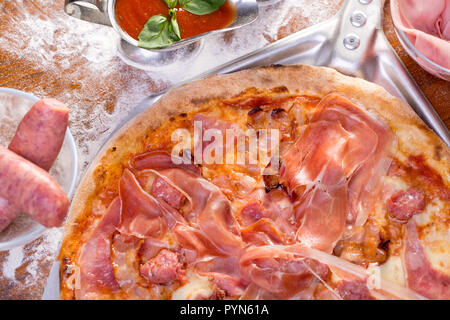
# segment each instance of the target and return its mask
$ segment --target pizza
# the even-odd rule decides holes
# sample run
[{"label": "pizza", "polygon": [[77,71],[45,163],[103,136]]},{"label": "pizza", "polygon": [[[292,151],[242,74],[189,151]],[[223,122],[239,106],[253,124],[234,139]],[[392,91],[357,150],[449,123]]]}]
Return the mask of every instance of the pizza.
[{"label": "pizza", "polygon": [[217,75],[172,89],[153,105],[118,131],[104,147],[89,168],[72,202],[60,254],[60,286],[62,299],[450,299],[450,223],[449,149],[418,117],[409,106],[379,86],[357,78],[345,76],[330,68],[294,65],[256,68],[225,75]]}]

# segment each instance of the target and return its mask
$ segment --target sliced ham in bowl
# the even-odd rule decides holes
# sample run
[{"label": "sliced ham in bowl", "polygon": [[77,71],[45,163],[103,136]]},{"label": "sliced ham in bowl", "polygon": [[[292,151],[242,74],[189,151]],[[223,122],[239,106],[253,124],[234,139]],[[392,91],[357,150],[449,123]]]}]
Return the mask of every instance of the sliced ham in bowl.
[{"label": "sliced ham in bowl", "polygon": [[450,0],[431,0],[427,1],[417,0],[391,0],[391,7],[392,17],[398,35],[407,52],[425,69],[436,76],[449,80],[450,78]]}]

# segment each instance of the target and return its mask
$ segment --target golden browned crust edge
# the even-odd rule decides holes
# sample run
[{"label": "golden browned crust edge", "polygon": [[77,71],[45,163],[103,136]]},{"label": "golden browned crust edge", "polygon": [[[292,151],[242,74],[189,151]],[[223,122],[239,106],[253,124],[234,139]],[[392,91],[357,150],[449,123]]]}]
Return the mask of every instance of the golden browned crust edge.
[{"label": "golden browned crust edge", "polygon": [[[392,152],[401,159],[403,151],[406,155],[423,154],[428,165],[435,169],[443,177],[445,185],[449,185],[449,166],[450,150],[423,122],[406,103],[388,93],[384,88],[364,80],[343,75],[330,68],[305,65],[294,65],[292,66],[275,66],[249,69],[227,75],[216,75],[171,89],[152,106],[122,127],[105,145],[93,161],[81,182],[73,199],[68,219],[65,225],[64,238],[70,237],[74,227],[75,220],[83,213],[86,202],[95,189],[93,177],[94,170],[101,164],[108,165],[119,162],[123,156],[136,151],[140,147],[138,143],[149,130],[157,127],[170,118],[179,114],[193,111],[212,99],[227,98],[238,95],[247,88],[268,89],[284,86],[292,93],[321,97],[333,92],[342,94],[359,106],[384,118],[398,138],[398,145],[402,152],[395,147]],[[117,146],[120,152],[111,152],[112,146]],[[435,155],[438,148],[439,156]]]}]

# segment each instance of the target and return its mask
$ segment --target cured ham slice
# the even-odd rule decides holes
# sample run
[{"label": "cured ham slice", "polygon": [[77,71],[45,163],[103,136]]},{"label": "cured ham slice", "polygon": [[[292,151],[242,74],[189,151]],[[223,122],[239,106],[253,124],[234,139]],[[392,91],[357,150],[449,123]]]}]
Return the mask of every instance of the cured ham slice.
[{"label": "cured ham slice", "polygon": [[255,223],[261,219],[264,218],[270,214],[266,213],[261,203],[257,201],[252,201],[243,207],[241,210],[239,217],[242,225],[248,226],[249,225]]},{"label": "cured ham slice", "polygon": [[449,69],[450,67],[450,3],[446,0],[435,0],[431,1],[413,0],[397,0],[393,3],[392,10],[392,16],[397,26],[404,32],[415,47],[428,58],[439,65]]},{"label": "cured ham slice", "polygon": [[188,195],[191,200],[192,211],[188,215],[192,215],[192,222],[205,236],[215,247],[218,251],[224,254],[236,253],[243,247],[243,243],[240,237],[237,224],[231,212],[230,202],[217,187],[203,178],[186,171],[178,169],[168,169],[160,172],[164,177]]},{"label": "cured ham slice", "polygon": [[165,151],[151,151],[144,153],[140,154],[134,157],[132,163],[133,168],[137,170],[143,170],[147,169],[160,170],[172,168],[180,168],[191,172],[195,174],[200,174],[200,170],[199,167],[193,164],[187,164],[183,163],[183,159],[179,157],[172,155]]},{"label": "cured ham slice", "polygon": [[226,257],[220,256],[214,257],[210,257],[206,257],[196,262],[195,267],[197,272],[201,275],[209,278],[212,282],[216,284],[218,288],[224,291],[229,295],[238,297],[242,295],[245,289],[250,282],[242,276],[239,267],[239,258],[235,256],[230,256]]},{"label": "cured ham slice", "polygon": [[409,287],[422,295],[431,299],[450,299],[450,277],[449,275],[434,269],[426,255],[419,239],[416,223],[411,219],[407,225],[406,243],[404,251],[404,264],[407,276],[407,282]]},{"label": "cured ham slice", "polygon": [[349,148],[345,151],[346,155],[343,159],[343,165],[350,169],[345,175],[349,181],[348,189],[349,209],[349,217],[347,217],[350,223],[354,222],[358,225],[362,225],[366,221],[368,214],[373,208],[376,198],[375,196],[381,187],[380,182],[382,176],[386,175],[393,160],[388,155],[390,149],[395,142],[395,138],[389,127],[385,122],[362,110],[340,95],[334,94],[330,94],[321,100],[318,106],[321,110],[314,115],[312,121],[326,121],[339,122],[345,130],[354,137],[350,140]]},{"label": "cured ham slice", "polygon": [[164,180],[158,177],[155,180],[152,185],[151,192],[154,197],[164,200],[168,204],[172,207],[177,210],[181,209],[183,204],[186,199],[180,192],[171,186]]},{"label": "cured ham slice", "polygon": [[148,238],[144,239],[139,248],[139,252],[138,253],[141,258],[142,261],[147,261],[155,257],[158,253],[160,251],[163,249],[170,249],[170,245],[162,241],[152,238]]},{"label": "cured ham slice", "polygon": [[[317,183],[328,186],[344,184],[360,165],[369,156],[377,142],[376,136],[373,132],[365,133],[360,137],[357,132],[348,131],[341,123],[331,120],[320,120],[313,122],[307,127],[302,135],[284,157],[281,172],[283,182],[289,182],[289,189],[291,192],[297,192],[300,197],[302,192],[301,188],[311,189]],[[361,145],[362,137],[369,139],[365,143]],[[368,130],[367,125],[361,132]],[[326,112],[329,110],[324,110],[321,112]]]},{"label": "cured ham slice", "polygon": [[243,293],[240,298],[240,300],[278,300],[280,299],[276,296],[260,288],[252,282],[246,289]]},{"label": "cured ham slice", "polygon": [[295,214],[295,220],[299,227],[298,234],[299,240],[308,245],[330,252],[343,233],[347,208],[347,193],[345,176],[339,162],[345,149],[345,143],[348,138],[347,132],[337,123],[321,121],[310,125],[303,134],[285,155],[281,169],[281,182],[288,186],[288,190],[299,198]]},{"label": "cured ham slice", "polygon": [[240,229],[243,238],[246,242],[250,242],[254,244],[261,243],[267,244],[280,243],[285,243],[292,242],[294,238],[296,230],[297,230],[293,215],[293,205],[290,198],[283,189],[277,188],[267,192],[263,189],[256,189],[249,197],[251,200],[240,210],[239,221],[245,228]]},{"label": "cured ham slice", "polygon": [[305,298],[305,296],[312,295],[317,278],[323,279],[327,277],[329,270],[327,266],[316,261],[302,257],[286,250],[284,246],[266,246],[264,247],[253,247],[248,249],[242,256],[239,263],[241,268],[241,272],[256,285],[260,288],[281,298],[285,299],[292,298],[292,299]]},{"label": "cured ham slice", "polygon": [[187,225],[180,224],[173,229],[173,231],[176,236],[179,244],[185,251],[186,249],[194,253],[189,255],[188,262],[192,262],[198,258],[208,255],[220,255],[220,253],[211,241],[199,230],[195,228],[191,227]]},{"label": "cured ham slice", "polygon": [[107,290],[111,292],[115,292],[119,291],[120,287],[115,277],[113,267],[111,261],[111,241],[112,235],[119,224],[120,218],[120,202],[117,197],[111,204],[104,215],[102,219],[94,229],[92,235],[82,247],[78,264],[80,267],[80,288],[75,291],[77,299],[91,299],[97,297],[102,294],[102,290]]},{"label": "cured ham slice", "polygon": [[327,252],[331,252],[342,235],[344,230],[347,207],[347,189],[345,184],[338,186],[334,186],[323,189],[319,186],[310,192],[300,203],[296,210],[297,215],[302,214],[302,223],[298,230],[298,238],[304,245],[318,249]]},{"label": "cured ham slice", "polygon": [[172,226],[179,217],[175,211],[163,202],[158,201],[142,189],[137,180],[130,170],[125,169],[119,183],[119,194],[121,206],[121,218],[118,230],[123,234],[130,235],[140,238],[153,237],[157,238],[163,236],[168,227]]},{"label": "cured ham slice", "polygon": [[372,300],[374,299],[371,295],[366,283],[364,281],[358,280],[348,281],[344,280],[339,283],[337,287],[337,291],[338,291],[340,296],[345,300]]},{"label": "cured ham slice", "polygon": [[284,233],[280,231],[276,224],[270,219],[266,218],[262,218],[253,224],[241,229],[241,234],[244,241],[251,244],[256,245],[260,245],[283,244],[288,243],[289,239]]},{"label": "cured ham slice", "polygon": [[321,100],[317,107],[319,109],[301,136],[284,156],[281,171],[281,182],[287,186],[290,193],[297,198],[295,213],[295,219],[299,225],[298,239],[307,246],[330,252],[343,233],[346,220],[351,223],[358,219],[363,222],[372,208],[374,190],[379,186],[379,181],[389,168],[387,156],[392,139],[390,132],[385,124],[369,115],[341,96],[334,94],[330,94]]}]

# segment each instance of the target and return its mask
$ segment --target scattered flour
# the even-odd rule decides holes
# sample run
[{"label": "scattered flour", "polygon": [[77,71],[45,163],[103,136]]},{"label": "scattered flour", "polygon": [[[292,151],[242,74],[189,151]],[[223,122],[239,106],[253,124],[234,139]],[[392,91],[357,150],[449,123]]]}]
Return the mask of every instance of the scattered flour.
[{"label": "scattered flour", "polygon": [[53,261],[54,255],[56,254],[62,235],[62,228],[54,228],[46,230],[37,242],[40,244],[32,247],[34,248],[29,248],[30,244],[12,248],[14,249],[9,250],[7,258],[2,267],[2,272],[3,276],[14,282],[17,282],[16,275],[16,270],[25,264],[26,266],[26,274],[22,277],[21,281],[28,285],[33,284],[39,275],[41,264],[46,261]]},{"label": "scattered flour", "polygon": [[15,272],[18,267],[22,265],[22,263],[24,256],[24,252],[23,247],[17,247],[9,251],[9,254],[6,261],[3,265],[2,272],[5,277],[9,279],[14,280],[15,278]]},{"label": "scattered flour", "polygon": [[60,243],[62,235],[62,228],[55,228],[47,230],[42,237],[42,243],[34,248],[33,249],[34,251],[32,255],[29,259],[29,263],[26,268],[29,275],[26,279],[26,284],[29,285],[33,283],[36,279],[39,273],[40,269],[40,264],[46,260],[52,262]]}]

